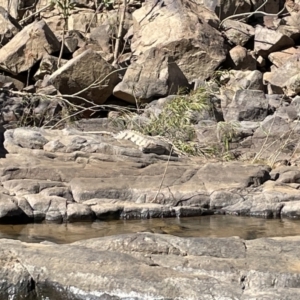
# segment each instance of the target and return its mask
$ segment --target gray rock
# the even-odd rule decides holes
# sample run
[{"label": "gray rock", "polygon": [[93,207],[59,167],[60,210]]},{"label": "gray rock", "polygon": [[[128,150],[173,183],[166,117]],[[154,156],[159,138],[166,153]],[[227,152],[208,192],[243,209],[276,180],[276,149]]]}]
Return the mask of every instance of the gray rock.
[{"label": "gray rock", "polygon": [[258,239],[247,241],[236,238],[219,239],[199,238],[182,238],[166,235],[138,233],[86,240],[67,245],[59,245],[51,243],[32,244],[2,239],[0,245],[0,258],[2,262],[0,266],[1,282],[0,297],[6,297],[8,292],[11,297],[32,296],[34,300],[37,296],[52,299],[91,299],[95,300],[106,299],[179,299],[177,298],[196,300],[201,294],[201,299],[255,299],[263,297],[267,299],[281,299],[298,300],[300,277],[298,267],[299,248],[300,241],[298,237]]},{"label": "gray rock", "polygon": [[256,90],[238,90],[235,95],[231,103],[226,108],[226,112],[224,115],[224,119],[227,121],[263,121],[267,115],[268,111],[268,102],[265,97],[264,92]]},{"label": "gray rock", "polygon": [[228,19],[222,25],[223,29],[224,27],[226,37],[233,43],[236,45],[243,46],[253,37],[255,33],[255,29],[251,26],[242,22],[237,21]]}]

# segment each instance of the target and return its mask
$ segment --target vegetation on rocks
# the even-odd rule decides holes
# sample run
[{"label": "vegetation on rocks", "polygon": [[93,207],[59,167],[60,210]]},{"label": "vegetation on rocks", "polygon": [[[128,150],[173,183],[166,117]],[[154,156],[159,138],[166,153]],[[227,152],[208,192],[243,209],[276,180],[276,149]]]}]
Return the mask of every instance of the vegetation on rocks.
[{"label": "vegetation on rocks", "polygon": [[[58,128],[82,118],[106,118],[112,110],[120,113],[110,124],[118,124],[150,136],[162,136],[184,153],[227,160],[247,157],[244,153],[250,153],[251,161],[265,161],[272,166],[279,160],[298,157],[297,130],[293,124],[298,121],[299,107],[297,97],[299,67],[297,63],[299,37],[297,4],[292,1],[282,1],[266,0],[258,3],[254,1],[220,3],[203,1],[197,4],[190,0],[178,1],[166,0],[162,6],[146,1],[97,1],[41,0],[20,5],[19,9],[1,2],[4,11],[11,16],[5,19],[5,25],[1,34],[0,65],[3,75],[0,84],[6,99],[14,99],[2,105],[4,125],[31,126]],[[276,135],[276,126],[268,127],[271,131],[263,137],[264,125],[272,117],[280,118],[287,131]],[[267,153],[270,148],[277,149],[272,157]],[[278,140],[282,142],[284,147],[277,145]]]}]

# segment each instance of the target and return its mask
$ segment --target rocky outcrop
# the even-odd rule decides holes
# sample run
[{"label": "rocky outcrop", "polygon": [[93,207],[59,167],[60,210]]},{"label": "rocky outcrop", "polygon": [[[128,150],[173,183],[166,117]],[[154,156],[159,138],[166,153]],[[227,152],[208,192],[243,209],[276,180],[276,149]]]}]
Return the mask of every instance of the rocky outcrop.
[{"label": "rocky outcrop", "polygon": [[59,245],[47,242],[36,244],[23,243],[16,241],[1,239],[0,250],[1,298],[19,297],[30,297],[30,299],[87,299],[141,299],[197,299],[201,298],[228,299],[239,299],[243,300],[258,298],[282,299],[285,297],[291,300],[299,298],[299,237],[263,239],[247,241],[236,238],[219,239],[197,238],[180,238],[172,236],[146,233],[138,233],[82,241],[67,245]]},{"label": "rocky outcrop", "polygon": [[167,49],[170,54],[189,81],[201,78],[205,79],[212,75],[213,71],[225,60],[224,41],[215,28],[219,24],[215,14],[190,0],[185,1],[179,0],[170,0],[164,1],[164,6],[158,1],[146,1],[144,6],[133,13],[133,38],[131,46],[134,55],[139,55],[154,47]]},{"label": "rocky outcrop", "polygon": [[8,73],[16,75],[20,73],[28,70],[36,64],[42,58],[44,54],[50,54],[59,50],[59,42],[54,34],[43,20],[35,22],[27,26],[21,31],[15,35],[13,39],[3,47],[0,50],[0,68]]},{"label": "rocky outcrop", "polygon": [[[195,158],[172,156],[160,150],[165,145],[165,151],[170,147],[166,142],[154,137],[148,138],[134,132],[127,131],[115,134],[104,131],[85,133],[72,129],[66,130],[18,129],[5,131],[5,147],[9,153],[5,159],[0,160],[3,204],[1,208],[1,221],[12,221],[16,218],[27,222],[44,220],[60,222],[71,222],[83,220],[104,219],[108,217],[131,219],[131,218],[178,217],[217,213],[274,217],[284,216],[291,217],[298,216],[297,204],[300,200],[298,194],[298,167],[271,170],[268,166],[238,162],[219,163],[213,162],[209,163]],[[151,146],[145,147],[150,142]]]},{"label": "rocky outcrop", "polygon": [[[46,80],[45,85],[50,84],[56,87],[58,91],[63,94],[68,95],[76,94],[78,96],[96,104],[103,104],[112,93],[114,87],[119,80],[117,70],[110,65],[97,53],[91,50],[87,50],[78,56],[67,62],[64,66],[57,70],[50,76]],[[80,98],[73,97],[72,102],[83,102]],[[87,67],[91,61],[95,62],[88,68]]]},{"label": "rocky outcrop", "polygon": [[136,61],[130,65],[126,72],[122,81],[114,89],[114,95],[119,98],[135,105],[137,101],[144,102],[149,102],[158,97],[164,97],[164,96],[177,94],[182,89],[189,88],[189,84],[187,79],[174,60],[168,55],[168,51],[155,48],[152,48],[147,51]]}]

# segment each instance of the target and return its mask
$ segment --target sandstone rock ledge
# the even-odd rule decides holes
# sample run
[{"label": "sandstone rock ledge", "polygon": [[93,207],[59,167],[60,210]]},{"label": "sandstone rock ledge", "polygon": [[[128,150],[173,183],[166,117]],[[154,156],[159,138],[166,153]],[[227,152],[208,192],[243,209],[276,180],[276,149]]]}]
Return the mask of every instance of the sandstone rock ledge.
[{"label": "sandstone rock ledge", "polygon": [[300,199],[298,179],[300,175],[300,168],[287,166],[272,170],[268,166],[251,164],[242,162],[211,162],[161,154],[163,143],[159,142],[159,149],[152,142],[146,147],[138,136],[139,145],[129,140],[116,138],[116,136],[101,132],[88,133],[72,129],[56,130],[18,128],[6,131],[4,145],[8,153],[5,158],[0,160],[1,185],[0,190],[0,222],[37,222],[41,221],[70,222],[108,218],[144,218],[193,216],[218,212],[231,214],[270,217],[300,217]]},{"label": "sandstone rock ledge", "polygon": [[112,299],[116,300],[125,299],[143,300],[148,299],[213,299],[217,300],[226,299],[244,300],[255,299],[299,299],[300,288],[300,237],[261,239],[246,241],[236,238],[219,239],[201,238],[186,238],[146,233],[139,233],[86,240],[67,245],[59,245],[46,242],[39,244],[29,244],[18,241],[2,239],[0,245],[0,282],[0,299],[47,299],[51,300]]}]

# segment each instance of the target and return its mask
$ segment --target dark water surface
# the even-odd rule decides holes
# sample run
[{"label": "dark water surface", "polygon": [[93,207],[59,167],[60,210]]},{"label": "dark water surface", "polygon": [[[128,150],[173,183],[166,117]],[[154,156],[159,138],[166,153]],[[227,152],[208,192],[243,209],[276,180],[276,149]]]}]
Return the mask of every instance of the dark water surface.
[{"label": "dark water surface", "polygon": [[118,220],[87,223],[55,224],[51,223],[19,225],[0,225],[0,238],[7,238],[16,239],[27,242],[34,242],[49,241],[57,243],[69,243],[85,239],[126,233],[149,232],[168,234],[184,237],[223,237],[238,236],[244,239],[253,239],[263,237],[285,236],[300,235],[300,220],[280,219],[266,219],[246,217],[224,216],[217,215],[213,216],[206,216],[176,219],[158,219],[136,220]]}]

